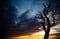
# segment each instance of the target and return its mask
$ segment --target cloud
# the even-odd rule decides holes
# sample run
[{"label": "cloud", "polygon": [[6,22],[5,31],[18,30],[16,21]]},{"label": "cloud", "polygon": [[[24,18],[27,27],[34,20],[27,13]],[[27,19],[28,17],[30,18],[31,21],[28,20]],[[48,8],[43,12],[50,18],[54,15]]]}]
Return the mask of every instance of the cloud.
[{"label": "cloud", "polygon": [[[43,10],[43,7],[40,5],[40,7],[39,8],[37,7],[38,9],[37,10],[33,9],[32,11],[30,11],[31,7],[34,1],[31,2],[30,0],[28,3],[27,1],[23,1],[21,0],[20,2],[16,0],[15,2],[14,0],[12,1],[12,0],[8,2],[8,1],[6,1],[3,3],[3,0],[0,5],[2,6],[0,8],[1,8],[0,17],[2,19],[0,20],[0,24],[1,26],[0,26],[1,33],[0,34],[1,34],[1,36],[10,36],[10,35],[25,35],[31,33],[31,32],[37,32],[37,31],[40,31],[38,29],[41,26],[40,23],[35,19],[35,16],[37,16],[41,14],[38,12],[38,10]],[[20,5],[19,9],[17,7]],[[27,11],[26,13],[25,11]],[[16,6],[18,6],[16,7]],[[17,14],[17,13],[19,13]],[[20,15],[18,16],[18,15]],[[36,2],[36,1],[35,1]],[[2,3],[3,3],[3,4]],[[38,5],[39,6],[39,5]],[[39,9],[40,8],[40,9]],[[2,9],[3,9],[3,10]],[[23,14],[22,14],[23,13]],[[17,16],[17,17],[16,17]]]},{"label": "cloud", "polygon": [[[15,11],[16,11],[18,10],[14,7],[12,7],[10,6],[7,11],[9,12],[5,13],[6,14],[7,14],[5,19],[4,16],[2,22],[1,26],[2,24],[0,31],[1,29],[1,35],[3,36],[7,36],[16,35],[14,36],[25,35],[30,34],[30,33],[39,31],[38,28],[40,27],[40,23],[35,20],[37,19],[34,18],[37,14],[38,12],[33,12],[35,11],[31,12],[27,12],[29,13],[26,12],[25,14],[21,15],[21,17],[18,17],[20,18],[16,20],[16,18],[15,14],[16,16]],[[34,14],[31,16],[32,17],[27,19],[27,17],[30,17],[31,14]],[[30,15],[28,14],[30,13]],[[16,21],[17,23],[15,23]],[[38,15],[39,15],[40,14],[38,14]],[[33,17],[33,20],[32,18]],[[19,22],[17,22],[17,21],[18,21]]]}]

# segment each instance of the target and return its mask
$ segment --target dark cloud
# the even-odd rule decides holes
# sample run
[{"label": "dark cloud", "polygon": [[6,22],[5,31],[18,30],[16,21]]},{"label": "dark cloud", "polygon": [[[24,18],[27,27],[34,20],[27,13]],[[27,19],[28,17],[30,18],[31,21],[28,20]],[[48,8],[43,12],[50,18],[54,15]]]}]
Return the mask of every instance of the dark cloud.
[{"label": "dark cloud", "polygon": [[[36,32],[39,31],[38,28],[41,26],[40,23],[36,20],[35,16],[39,16],[42,13],[38,12],[38,10],[34,11],[32,10],[32,11],[29,9],[29,10],[28,9],[27,10],[23,8],[24,10],[26,10],[26,11],[24,12],[25,13],[18,17],[17,19],[16,16],[18,16],[17,13],[19,12],[17,11],[18,9],[15,6],[12,6],[11,1],[9,1],[7,0],[7,1],[3,1],[4,0],[0,1],[0,34],[1,36],[10,36],[10,35],[17,35],[18,36],[18,35],[26,35],[26,34],[30,34],[31,32]],[[27,8],[27,6],[24,6],[25,8]],[[30,8],[29,6],[28,8]],[[34,14],[32,14],[33,12]],[[14,3],[16,2],[16,1]],[[22,8],[22,6],[21,7]],[[36,2],[36,1],[35,1]],[[43,7],[42,7],[43,8]],[[22,10],[23,11],[23,10]],[[30,12],[31,11],[31,12]],[[37,11],[37,12],[36,11]],[[32,18],[33,17],[33,18]]]},{"label": "dark cloud", "polygon": [[[36,25],[39,25],[38,22],[36,22],[36,19],[34,18],[33,19],[28,19],[26,18],[28,16],[25,14],[28,12],[25,13],[24,15],[21,16],[21,17],[18,18],[18,20],[16,20],[16,14],[17,14],[17,10],[15,6],[12,6],[10,4],[8,4],[8,1],[6,1],[6,4],[3,4],[3,6],[1,5],[1,9],[3,9],[3,10],[1,10],[2,12],[1,12],[0,18],[1,18],[0,23],[1,26],[0,26],[0,29],[1,31],[0,34],[1,34],[1,36],[10,36],[10,35],[21,35],[21,34],[23,35],[29,33],[29,31],[33,30],[33,31],[35,31],[35,29],[38,29],[39,26]],[[17,22],[19,20],[20,22],[17,23],[16,25],[15,21]],[[5,6],[3,7],[3,6]],[[2,2],[3,2],[3,1]],[[32,14],[32,13],[31,14]],[[37,27],[36,26],[37,26]]]}]

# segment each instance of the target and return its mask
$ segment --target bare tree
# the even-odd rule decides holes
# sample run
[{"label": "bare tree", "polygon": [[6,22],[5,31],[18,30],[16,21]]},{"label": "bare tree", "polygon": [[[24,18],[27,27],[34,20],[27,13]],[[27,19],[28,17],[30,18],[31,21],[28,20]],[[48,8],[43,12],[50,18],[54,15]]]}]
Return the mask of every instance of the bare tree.
[{"label": "bare tree", "polygon": [[[55,18],[53,13],[51,13],[52,15],[53,21],[51,23],[49,17],[47,15],[50,11],[49,10],[49,6],[50,8],[51,4],[50,2],[47,8],[43,3],[44,8],[45,8],[41,17],[42,20],[43,18],[43,22],[41,22],[41,23],[43,27],[44,32],[45,31],[44,39],[48,39],[49,37],[50,28],[55,25]],[[47,22],[47,29],[45,26],[46,24]],[[44,22],[46,21],[46,23]]]},{"label": "bare tree", "polygon": [[[48,39],[51,26],[55,25],[55,20],[54,15],[52,15],[53,21],[53,23],[51,25],[49,18],[48,16],[47,18],[47,12],[48,14],[49,10],[48,8],[52,5],[50,3],[47,8],[43,3],[43,5],[45,8],[43,12],[44,17],[43,18],[44,23],[43,21],[42,25],[45,32],[45,34],[44,39]],[[47,22],[47,28],[46,30],[45,23],[45,18]]]}]

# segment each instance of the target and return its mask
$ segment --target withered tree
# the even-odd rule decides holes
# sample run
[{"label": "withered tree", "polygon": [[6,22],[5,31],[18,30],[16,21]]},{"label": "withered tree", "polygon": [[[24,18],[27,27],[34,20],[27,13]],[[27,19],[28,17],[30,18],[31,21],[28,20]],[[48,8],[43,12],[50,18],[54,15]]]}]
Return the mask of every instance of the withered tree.
[{"label": "withered tree", "polygon": [[[50,28],[55,25],[55,18],[53,13],[51,13],[52,15],[51,16],[52,16],[52,18],[53,19],[51,23],[50,18],[47,16],[50,11],[49,9],[51,5],[51,3],[48,4],[48,7],[45,6],[43,3],[44,9],[41,18],[44,21],[40,23],[42,24],[43,27],[43,29],[45,33],[45,35],[44,35],[44,39],[48,39],[49,37]],[[46,28],[46,25],[47,25],[47,28]],[[46,24],[46,23],[48,23]],[[46,22],[45,22],[46,21]]]},{"label": "withered tree", "polygon": [[[45,32],[45,34],[44,39],[48,39],[51,26],[54,26],[55,24],[55,18],[52,12],[53,23],[51,22],[50,24],[50,20],[48,16],[47,18],[47,14],[49,11],[49,7],[51,6],[50,2],[47,8],[43,3],[43,5],[45,8],[43,12],[43,19],[44,23],[43,21],[42,25]],[[47,22],[47,29],[45,26],[45,18]],[[51,25],[51,23],[52,23],[52,24]]]}]

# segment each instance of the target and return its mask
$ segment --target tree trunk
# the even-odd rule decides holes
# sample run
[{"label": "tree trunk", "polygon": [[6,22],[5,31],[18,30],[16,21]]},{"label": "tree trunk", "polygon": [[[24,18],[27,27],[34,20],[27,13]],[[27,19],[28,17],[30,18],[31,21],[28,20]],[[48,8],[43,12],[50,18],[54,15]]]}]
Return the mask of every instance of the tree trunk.
[{"label": "tree trunk", "polygon": [[49,34],[47,33],[45,33],[44,39],[48,39],[49,38]]},{"label": "tree trunk", "polygon": [[49,35],[50,29],[46,31],[44,37],[44,39],[49,39]]}]

